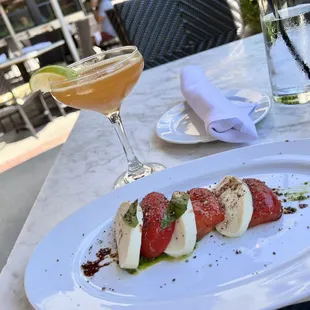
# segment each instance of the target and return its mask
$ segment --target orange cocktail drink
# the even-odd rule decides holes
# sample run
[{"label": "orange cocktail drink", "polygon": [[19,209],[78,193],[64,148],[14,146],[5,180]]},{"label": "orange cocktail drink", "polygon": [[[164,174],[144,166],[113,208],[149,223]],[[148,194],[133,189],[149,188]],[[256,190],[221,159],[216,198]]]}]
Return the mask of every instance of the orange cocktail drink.
[{"label": "orange cocktail drink", "polygon": [[72,69],[75,77],[71,78],[56,80],[50,79],[50,90],[55,99],[67,105],[75,108],[92,110],[106,115],[113,125],[123,147],[128,163],[128,170],[119,177],[115,184],[115,188],[166,168],[162,165],[157,163],[150,163],[142,164],[135,155],[130,145],[121,121],[120,112],[120,108],[123,101],[133,88],[137,82],[143,70],[144,64],[143,57],[135,46],[125,46],[120,48],[103,52],[87,58],[68,66]]}]

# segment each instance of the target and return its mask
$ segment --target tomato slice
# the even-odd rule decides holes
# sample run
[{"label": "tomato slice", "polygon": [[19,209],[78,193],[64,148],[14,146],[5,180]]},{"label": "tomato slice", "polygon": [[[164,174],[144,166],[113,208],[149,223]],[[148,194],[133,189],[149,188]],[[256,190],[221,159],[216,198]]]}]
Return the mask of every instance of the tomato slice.
[{"label": "tomato slice", "polygon": [[189,193],[195,215],[197,231],[197,242],[201,239],[208,233],[213,230],[214,227],[219,223],[223,221],[225,217],[224,210],[221,204],[216,197],[214,193],[207,189],[203,188],[194,188],[187,193]]},{"label": "tomato slice", "polygon": [[253,213],[251,221],[250,220],[249,228],[252,227],[277,220],[282,216],[283,209],[281,204],[278,198],[268,186],[263,182],[257,179],[248,178],[243,180],[248,186],[251,192],[253,201]]},{"label": "tomato slice", "polygon": [[143,219],[142,238],[141,251],[140,253],[143,257],[151,259],[157,257],[165,251],[172,237],[173,232],[175,227],[175,222],[171,223],[169,226],[164,229],[161,228],[163,218],[167,211],[168,207],[168,200],[162,193],[152,192],[143,199],[141,203],[141,207],[143,211]]}]

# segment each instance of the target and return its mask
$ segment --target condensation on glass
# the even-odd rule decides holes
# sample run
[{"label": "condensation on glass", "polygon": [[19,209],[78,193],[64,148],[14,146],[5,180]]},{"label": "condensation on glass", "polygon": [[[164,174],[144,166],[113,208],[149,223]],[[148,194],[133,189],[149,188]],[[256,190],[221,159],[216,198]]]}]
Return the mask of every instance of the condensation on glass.
[{"label": "condensation on glass", "polygon": [[306,103],[310,101],[310,1],[305,1],[291,0],[287,1],[281,0],[259,0],[261,16],[261,21],[265,43],[267,61],[273,97],[276,102],[288,104],[295,104]]}]

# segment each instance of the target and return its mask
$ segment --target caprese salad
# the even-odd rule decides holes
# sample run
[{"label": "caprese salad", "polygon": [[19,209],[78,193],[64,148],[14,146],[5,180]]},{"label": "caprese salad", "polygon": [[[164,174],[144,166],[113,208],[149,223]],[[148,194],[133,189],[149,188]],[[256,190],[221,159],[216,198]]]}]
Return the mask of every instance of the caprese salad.
[{"label": "caprese salad", "polygon": [[118,253],[119,266],[124,269],[137,269],[141,256],[148,259],[153,259],[164,253],[175,258],[190,254],[194,249],[196,243],[215,228],[221,234],[228,237],[238,237],[245,233],[248,228],[279,219],[282,215],[283,209],[280,201],[270,188],[263,182],[257,179],[241,179],[231,176],[226,176],[211,190],[204,188],[195,188],[185,192],[174,192],[170,201],[161,193],[153,192],[147,195],[142,201],[126,202],[121,205],[116,215],[115,222],[116,241]]}]

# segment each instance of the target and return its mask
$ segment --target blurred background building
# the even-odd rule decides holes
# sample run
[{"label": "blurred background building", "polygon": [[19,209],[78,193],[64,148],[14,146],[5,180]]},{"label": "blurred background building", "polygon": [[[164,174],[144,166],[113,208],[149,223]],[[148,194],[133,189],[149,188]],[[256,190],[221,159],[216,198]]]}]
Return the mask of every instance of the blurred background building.
[{"label": "blurred background building", "polygon": [[[27,31],[32,28],[43,25],[52,21],[56,19],[54,12],[52,8],[49,0],[15,0],[11,1],[7,1],[3,2],[3,6],[11,23],[13,27],[16,32],[20,32]],[[76,14],[77,12],[89,10],[89,3],[84,3],[80,0],[59,0],[62,11],[65,16],[72,14]],[[0,39],[4,38],[9,35],[9,33],[6,27],[2,18],[0,18]]]}]

